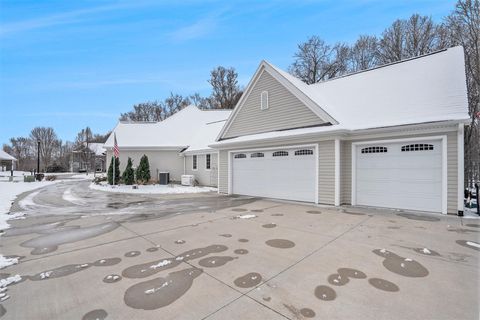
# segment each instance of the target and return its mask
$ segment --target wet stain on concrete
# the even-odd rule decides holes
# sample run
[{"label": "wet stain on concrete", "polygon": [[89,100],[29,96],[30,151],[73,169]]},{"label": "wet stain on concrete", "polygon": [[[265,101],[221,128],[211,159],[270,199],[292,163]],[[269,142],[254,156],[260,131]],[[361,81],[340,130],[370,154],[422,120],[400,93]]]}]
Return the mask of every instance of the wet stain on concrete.
[{"label": "wet stain on concrete", "polygon": [[263,297],[262,299],[267,302],[270,302],[271,301],[271,297],[267,296],[269,297]]},{"label": "wet stain on concrete", "polygon": [[335,274],[331,274],[327,279],[328,282],[333,285],[338,286],[342,286],[348,283],[349,282],[349,278],[360,279],[364,279],[367,277],[366,274],[361,271],[355,269],[345,268],[339,268]]},{"label": "wet stain on concrete", "polygon": [[391,229],[401,229],[401,227],[397,226],[389,226],[386,228]]},{"label": "wet stain on concrete", "polygon": [[93,266],[89,262],[84,264],[72,264],[59,267],[45,271],[29,276],[24,277],[28,279],[34,281],[39,281],[58,278],[65,277],[85,270]]},{"label": "wet stain on concrete", "polygon": [[480,228],[480,224],[476,224],[470,223],[468,224],[467,224],[464,226],[475,228]]},{"label": "wet stain on concrete", "polygon": [[367,215],[364,213],[358,212],[346,210],[344,210],[341,212],[347,214],[351,215],[355,215],[362,216]]},{"label": "wet stain on concrete", "polygon": [[126,257],[135,257],[140,255],[141,254],[140,251],[130,251],[126,253],[123,255]]},{"label": "wet stain on concrete", "polygon": [[97,310],[93,310],[85,314],[82,318],[82,320],[103,320],[107,318],[108,314],[105,310],[101,309],[95,309]]},{"label": "wet stain on concrete", "polygon": [[314,295],[319,299],[325,301],[331,301],[335,299],[336,297],[336,292],[330,287],[324,285],[320,285],[315,288]]},{"label": "wet stain on concrete", "polygon": [[227,238],[229,238],[233,236],[230,234],[220,234],[219,236]]},{"label": "wet stain on concrete", "polygon": [[456,240],[456,243],[462,246],[478,251],[480,251],[480,244],[474,241],[460,240]]},{"label": "wet stain on concrete", "polygon": [[48,231],[54,231],[63,226],[64,226],[65,222],[55,222],[53,223],[43,224],[24,227],[16,227],[5,230],[4,234],[3,235],[7,237],[12,236],[17,236],[29,234],[34,233],[40,233]]},{"label": "wet stain on concrete", "polygon": [[417,261],[399,256],[392,252],[388,251],[384,249],[376,249],[372,251],[372,252],[379,256],[384,258],[383,264],[385,268],[392,272],[403,276],[410,277],[425,277],[430,273],[427,269]]},{"label": "wet stain on concrete", "polygon": [[31,252],[31,254],[36,255],[48,253],[56,251],[59,245],[75,242],[92,238],[108,233],[119,227],[118,222],[110,222],[87,227],[70,230],[66,230],[41,236],[24,242],[20,244],[23,247],[34,248]]},{"label": "wet stain on concrete", "polygon": [[0,304],[0,317],[4,316],[5,315],[7,311],[6,310],[3,306],[3,305]]},{"label": "wet stain on concrete", "polygon": [[389,281],[383,279],[377,278],[370,278],[368,281],[372,286],[380,290],[390,292],[397,292],[400,290],[398,286],[395,284]]},{"label": "wet stain on concrete", "polygon": [[295,243],[289,240],[285,239],[270,239],[272,240],[267,240],[265,243],[269,246],[276,248],[286,249],[290,248],[293,248],[295,245]]},{"label": "wet stain on concrete", "polygon": [[201,258],[209,254],[222,252],[228,250],[228,247],[221,245],[211,245],[211,246],[189,250],[175,257],[167,258],[153,261],[141,264],[131,266],[127,268],[122,271],[122,276],[126,278],[143,278],[148,277],[157,273],[161,271],[169,269],[177,266],[183,261],[189,261],[193,259]]},{"label": "wet stain on concrete", "polygon": [[270,223],[262,225],[263,228],[275,228],[277,225],[274,223]]},{"label": "wet stain on concrete", "polygon": [[305,317],[307,318],[311,318],[315,317],[316,313],[311,309],[309,308],[304,308],[300,309],[300,314]]},{"label": "wet stain on concrete", "polygon": [[5,279],[9,277],[10,275],[10,273],[0,273],[0,280],[3,279]]},{"label": "wet stain on concrete", "polygon": [[120,275],[112,274],[104,277],[103,282],[108,283],[114,283],[119,281],[123,278]]},{"label": "wet stain on concrete", "polygon": [[249,288],[254,287],[259,284],[262,280],[262,276],[258,273],[254,272],[251,272],[234,280],[234,284],[238,287],[243,288]]},{"label": "wet stain on concrete", "polygon": [[171,273],[166,277],[164,278],[161,277],[145,281],[134,285],[127,289],[124,296],[124,301],[126,305],[134,309],[153,310],[167,306],[174,302],[186,293],[191,287],[194,279],[198,277],[203,271],[202,269],[192,268],[187,269]]},{"label": "wet stain on concrete", "polygon": [[259,209],[254,209],[250,210],[251,212],[256,213],[260,213],[264,211],[265,210]]},{"label": "wet stain on concrete", "polygon": [[436,256],[442,256],[439,253],[433,250],[426,248],[413,248],[411,249],[418,253],[423,255]]},{"label": "wet stain on concrete", "polygon": [[245,254],[248,254],[248,250],[244,249],[237,249],[233,251],[235,252],[233,253],[243,255]]},{"label": "wet stain on concrete", "polygon": [[271,216],[284,216],[284,214],[278,213],[273,213],[275,214],[271,214]]},{"label": "wet stain on concrete", "polygon": [[149,247],[151,248],[147,248],[146,251],[149,252],[155,252],[159,250],[157,247]]},{"label": "wet stain on concrete", "polygon": [[250,241],[247,239],[242,238],[237,240],[240,241],[238,242],[245,243]]},{"label": "wet stain on concrete", "polygon": [[177,240],[173,243],[178,244],[183,244],[187,241],[183,240]]},{"label": "wet stain on concrete", "polygon": [[318,210],[309,210],[307,211],[306,212],[306,213],[313,214],[321,214],[322,212]]},{"label": "wet stain on concrete", "polygon": [[398,213],[397,216],[403,217],[412,220],[422,221],[437,222],[441,219],[436,217],[424,215],[420,215],[409,213]]},{"label": "wet stain on concrete", "polygon": [[239,212],[246,212],[247,210],[248,209],[240,208],[235,208],[230,211]]},{"label": "wet stain on concrete", "polygon": [[225,265],[226,263],[235,259],[237,259],[237,257],[223,256],[211,256],[213,257],[208,257],[200,260],[199,263],[200,266],[205,267],[211,268],[218,267]]},{"label": "wet stain on concrete", "polygon": [[455,232],[459,234],[477,233],[480,232],[479,230],[474,230],[463,228],[447,228],[447,231],[451,232]]},{"label": "wet stain on concrete", "polygon": [[116,257],[114,258],[108,258],[100,259],[92,263],[95,266],[112,266],[117,264],[121,262],[121,258]]}]

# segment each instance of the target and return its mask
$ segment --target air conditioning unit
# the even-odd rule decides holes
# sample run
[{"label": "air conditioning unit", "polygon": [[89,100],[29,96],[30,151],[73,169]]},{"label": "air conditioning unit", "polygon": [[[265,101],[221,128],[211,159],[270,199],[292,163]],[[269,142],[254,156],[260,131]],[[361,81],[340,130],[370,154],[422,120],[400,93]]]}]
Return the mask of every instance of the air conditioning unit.
[{"label": "air conditioning unit", "polygon": [[193,175],[182,175],[181,178],[181,184],[185,186],[193,186],[195,181],[195,176]]}]

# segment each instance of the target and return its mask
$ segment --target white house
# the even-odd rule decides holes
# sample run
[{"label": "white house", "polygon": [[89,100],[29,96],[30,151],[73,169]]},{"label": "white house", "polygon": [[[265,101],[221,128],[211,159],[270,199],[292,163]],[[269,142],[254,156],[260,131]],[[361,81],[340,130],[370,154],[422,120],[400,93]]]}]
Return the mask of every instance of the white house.
[{"label": "white house", "polygon": [[236,194],[301,201],[338,206],[344,204],[426,211],[455,214],[463,209],[463,185],[464,125],[469,121],[463,48],[455,47],[450,49],[352,74],[327,81],[309,85],[264,61],[259,66],[236,107],[211,147],[219,150],[219,193]]}]

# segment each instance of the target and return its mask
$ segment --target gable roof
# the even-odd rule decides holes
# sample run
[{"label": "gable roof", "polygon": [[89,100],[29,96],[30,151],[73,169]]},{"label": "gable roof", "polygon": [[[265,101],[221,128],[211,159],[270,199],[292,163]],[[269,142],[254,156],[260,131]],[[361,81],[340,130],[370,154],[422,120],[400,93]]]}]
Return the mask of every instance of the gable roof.
[{"label": "gable roof", "polygon": [[[228,139],[225,144],[256,139],[267,136],[272,137],[281,137],[307,132],[331,132],[341,130],[349,131],[443,121],[464,121],[469,118],[465,71],[464,53],[462,47],[455,47],[426,55],[355,73],[310,85],[306,84],[284,71],[263,62],[268,65],[297,89],[314,102],[327,114],[334,118],[337,122],[327,127],[280,131]],[[218,142],[213,146],[220,146],[223,142]],[[233,113],[228,121],[233,121]]]},{"label": "gable roof", "polygon": [[0,149],[0,160],[6,160],[13,161],[17,161],[17,159],[6,152]]},{"label": "gable roof", "polygon": [[[211,130],[216,126],[208,127],[208,124],[226,120],[232,111],[228,110],[200,110],[195,105],[190,105],[164,120],[160,122],[119,122],[105,143],[104,147],[108,149],[113,148],[113,134],[116,133],[117,142],[120,149],[147,149],[182,150],[189,147],[194,144],[198,147],[204,147],[208,150],[208,144],[214,142],[214,138],[218,133],[218,131],[214,132],[213,139]],[[203,139],[205,145],[201,145],[198,139]],[[221,130],[219,129],[217,124],[217,130]]]}]

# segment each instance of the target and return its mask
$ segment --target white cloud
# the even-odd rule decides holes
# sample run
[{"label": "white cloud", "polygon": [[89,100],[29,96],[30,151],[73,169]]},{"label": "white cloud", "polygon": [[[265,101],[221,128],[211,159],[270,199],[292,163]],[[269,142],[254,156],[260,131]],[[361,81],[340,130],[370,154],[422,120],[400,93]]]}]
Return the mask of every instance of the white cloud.
[{"label": "white cloud", "polygon": [[209,34],[214,31],[217,25],[216,17],[207,17],[209,18],[204,18],[195,22],[194,23],[180,28],[171,33],[170,32],[170,37],[173,41],[180,42],[186,41],[203,37]]}]

